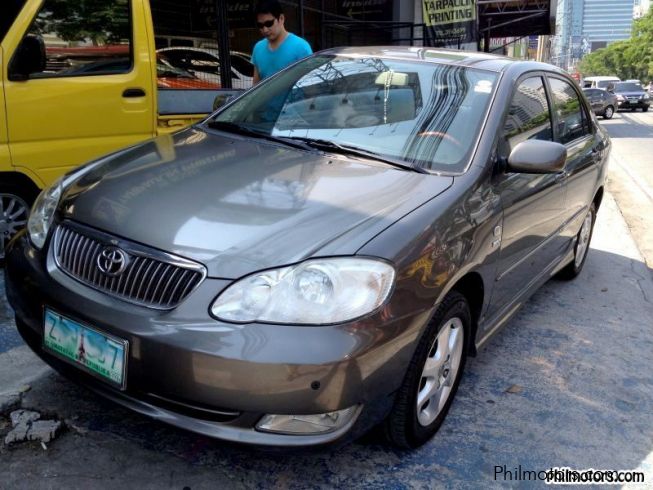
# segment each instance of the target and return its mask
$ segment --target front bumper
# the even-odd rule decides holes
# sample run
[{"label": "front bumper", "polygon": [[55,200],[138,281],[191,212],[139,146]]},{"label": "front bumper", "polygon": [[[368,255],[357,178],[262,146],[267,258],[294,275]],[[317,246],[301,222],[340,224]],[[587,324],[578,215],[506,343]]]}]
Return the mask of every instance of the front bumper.
[{"label": "front bumper", "polygon": [[[348,324],[315,327],[259,324],[235,325],[217,321],[209,315],[209,304],[231,281],[207,278],[176,310],[158,311],[124,302],[84,286],[57,269],[50,251],[46,257],[33,248],[23,232],[13,240],[7,250],[6,287],[8,298],[15,311],[20,333],[31,348],[55,369],[128,408],[185,429],[226,440],[272,446],[298,446],[326,444],[347,437],[355,437],[382,419],[391,407],[394,392],[401,384],[417,340],[432,311],[388,321],[381,318],[382,313]],[[46,306],[74,319],[130,342],[126,389],[121,392],[42,350],[43,310]],[[286,435],[259,432],[254,427],[264,414],[313,414],[330,412],[358,406],[354,417],[345,425],[332,432],[315,435]]]},{"label": "front bumper", "polygon": [[640,100],[634,101],[627,100],[623,101],[617,101],[618,109],[639,109],[646,108],[650,106],[650,100],[644,101]]}]

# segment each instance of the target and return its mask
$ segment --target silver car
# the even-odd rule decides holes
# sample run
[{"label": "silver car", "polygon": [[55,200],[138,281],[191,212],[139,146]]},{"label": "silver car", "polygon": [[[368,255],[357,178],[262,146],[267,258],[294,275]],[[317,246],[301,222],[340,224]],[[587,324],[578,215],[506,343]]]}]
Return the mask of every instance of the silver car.
[{"label": "silver car", "polygon": [[521,304],[551,276],[575,278],[585,264],[595,218],[601,203],[610,144],[574,81],[553,66],[475,53],[404,47],[327,50],[297,63],[253,88],[194,127],[114,153],[77,169],[41,193],[34,206],[26,229],[13,239],[7,249],[6,288],[20,332],[28,345],[54,368],[120,404],[173,425],[225,440],[271,446],[305,446],[347,441],[380,424],[391,442],[403,447],[419,447],[438,430],[453,401],[467,360],[515,314]]}]

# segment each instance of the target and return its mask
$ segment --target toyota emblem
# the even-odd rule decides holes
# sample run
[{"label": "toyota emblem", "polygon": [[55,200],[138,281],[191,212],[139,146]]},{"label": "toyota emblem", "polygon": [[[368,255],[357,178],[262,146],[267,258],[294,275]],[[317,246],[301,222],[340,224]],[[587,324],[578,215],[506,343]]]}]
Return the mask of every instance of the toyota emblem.
[{"label": "toyota emblem", "polygon": [[101,272],[108,276],[113,277],[117,276],[123,273],[127,267],[128,263],[128,257],[126,253],[119,248],[112,246],[106,246],[97,257],[97,266]]}]

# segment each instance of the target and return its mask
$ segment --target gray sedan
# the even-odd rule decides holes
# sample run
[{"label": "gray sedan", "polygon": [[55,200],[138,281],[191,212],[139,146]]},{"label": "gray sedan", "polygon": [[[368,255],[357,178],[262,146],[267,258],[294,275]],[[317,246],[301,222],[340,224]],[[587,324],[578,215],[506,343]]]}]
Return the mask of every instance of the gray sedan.
[{"label": "gray sedan", "polygon": [[609,91],[597,88],[582,89],[590,103],[593,112],[598,116],[601,116],[606,119],[611,119],[619,106],[617,95]]},{"label": "gray sedan", "polygon": [[197,126],[120,151],[80,167],[41,193],[24,230],[7,247],[6,287],[20,333],[28,345],[57,370],[124,406],[174,425],[224,440],[275,446],[319,445],[351,439],[380,424],[391,442],[403,447],[419,447],[439,429],[452,403],[467,360],[510,319],[529,296],[553,275],[573,279],[583,269],[597,212],[601,204],[610,143],[573,80],[556,67],[476,53],[395,47],[323,51],[294,65],[248,91]]}]

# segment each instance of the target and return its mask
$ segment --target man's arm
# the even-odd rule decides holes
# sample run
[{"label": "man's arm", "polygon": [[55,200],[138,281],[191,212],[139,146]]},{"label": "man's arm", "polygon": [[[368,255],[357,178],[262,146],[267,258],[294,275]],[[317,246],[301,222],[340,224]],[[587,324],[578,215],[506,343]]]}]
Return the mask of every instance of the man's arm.
[{"label": "man's arm", "polygon": [[253,80],[253,85],[255,85],[260,82],[260,76],[257,68],[255,65],[254,69]]}]

